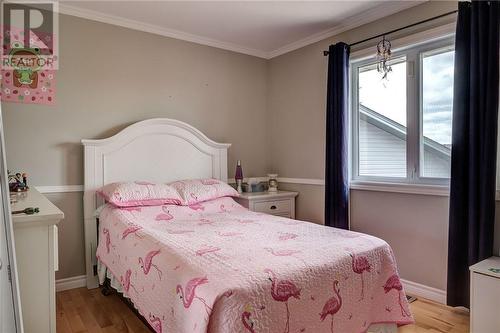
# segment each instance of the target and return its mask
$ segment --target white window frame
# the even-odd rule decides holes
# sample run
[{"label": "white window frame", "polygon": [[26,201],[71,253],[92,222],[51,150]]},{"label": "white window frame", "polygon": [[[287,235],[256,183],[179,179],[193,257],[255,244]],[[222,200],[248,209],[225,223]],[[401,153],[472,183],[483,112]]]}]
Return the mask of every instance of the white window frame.
[{"label": "white window frame", "polygon": [[420,176],[420,141],[422,134],[422,82],[420,82],[421,72],[421,54],[433,50],[450,47],[454,48],[454,36],[449,25],[428,32],[420,33],[420,38],[407,38],[406,43],[400,42],[400,47],[393,49],[393,59],[406,55],[407,67],[407,135],[406,145],[407,177],[401,177],[363,176],[359,174],[359,123],[358,100],[358,75],[353,75],[358,72],[358,68],[372,63],[376,60],[373,46],[364,50],[358,51],[351,56],[349,77],[350,81],[350,124],[351,132],[350,139],[351,189],[376,190],[395,192],[407,192],[421,194],[448,195],[449,178],[433,178]]}]

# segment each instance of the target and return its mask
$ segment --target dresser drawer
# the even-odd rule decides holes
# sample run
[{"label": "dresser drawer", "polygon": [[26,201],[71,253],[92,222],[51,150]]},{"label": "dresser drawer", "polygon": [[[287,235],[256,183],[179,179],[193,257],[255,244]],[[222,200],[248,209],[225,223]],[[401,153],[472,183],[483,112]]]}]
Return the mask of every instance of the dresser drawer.
[{"label": "dresser drawer", "polygon": [[278,214],[289,213],[291,209],[291,204],[290,200],[278,200],[274,201],[257,202],[254,204],[254,208],[256,212],[260,212],[268,214],[272,214],[276,215]]}]

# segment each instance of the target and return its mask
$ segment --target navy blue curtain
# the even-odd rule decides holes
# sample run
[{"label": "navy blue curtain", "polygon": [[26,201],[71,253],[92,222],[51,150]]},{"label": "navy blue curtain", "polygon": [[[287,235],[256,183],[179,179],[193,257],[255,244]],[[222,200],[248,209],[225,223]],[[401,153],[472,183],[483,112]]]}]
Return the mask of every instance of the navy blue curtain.
[{"label": "navy blue curtain", "polygon": [[329,226],[346,229],[349,229],[348,210],[348,193],[349,195],[348,178],[348,82],[349,48],[347,44],[341,42],[329,47],[328,72],[327,95],[326,126],[326,156],[325,179],[325,224]]},{"label": "navy blue curtain", "polygon": [[495,208],[498,109],[499,87],[499,2],[473,1],[472,3],[460,1],[456,31],[452,142],[448,260],[447,303],[452,306],[469,306],[469,266],[492,255],[493,247]]}]

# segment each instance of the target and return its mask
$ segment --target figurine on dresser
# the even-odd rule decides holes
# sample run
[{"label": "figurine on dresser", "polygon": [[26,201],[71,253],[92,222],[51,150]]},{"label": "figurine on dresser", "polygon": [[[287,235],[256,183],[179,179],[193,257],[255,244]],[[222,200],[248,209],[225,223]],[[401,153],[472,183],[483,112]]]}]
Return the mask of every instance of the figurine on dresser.
[{"label": "figurine on dresser", "polygon": [[27,182],[27,174],[25,173],[19,173],[12,174],[9,170],[8,172],[8,176],[9,188],[10,192],[26,192],[29,188]]}]

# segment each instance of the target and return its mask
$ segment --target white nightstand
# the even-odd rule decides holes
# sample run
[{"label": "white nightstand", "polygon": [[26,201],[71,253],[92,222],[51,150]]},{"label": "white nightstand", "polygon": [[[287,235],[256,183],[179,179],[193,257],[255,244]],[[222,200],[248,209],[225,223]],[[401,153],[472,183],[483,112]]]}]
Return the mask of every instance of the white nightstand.
[{"label": "white nightstand", "polygon": [[242,193],[239,198],[234,198],[238,203],[252,211],[285,217],[293,219],[295,218],[295,198],[299,192],[279,191],[277,192],[258,192]]},{"label": "white nightstand", "polygon": [[500,331],[500,318],[499,314],[500,304],[500,272],[496,271],[500,268],[500,257],[491,257],[476,264],[470,267],[471,280],[470,283],[470,309],[471,313],[470,320],[470,333],[487,333]]},{"label": "white nightstand", "polygon": [[56,333],[56,306],[55,273],[58,269],[58,236],[57,225],[64,217],[64,213],[60,210],[42,194],[32,187],[28,192],[20,193],[15,196],[16,202],[12,204],[12,211],[22,210],[28,207],[38,207],[40,212],[32,215],[20,214],[13,215],[13,223],[16,254],[24,329],[24,333]]}]

